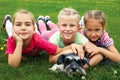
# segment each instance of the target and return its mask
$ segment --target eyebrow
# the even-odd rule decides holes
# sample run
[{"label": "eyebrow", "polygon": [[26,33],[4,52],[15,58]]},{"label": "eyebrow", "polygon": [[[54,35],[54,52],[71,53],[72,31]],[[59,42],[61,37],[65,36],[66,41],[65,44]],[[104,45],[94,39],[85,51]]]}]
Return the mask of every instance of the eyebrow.
[{"label": "eyebrow", "polygon": [[[23,23],[19,21],[17,22],[14,23]],[[30,22],[24,22],[27,23],[32,23]]]},{"label": "eyebrow", "polygon": [[27,23],[32,23],[30,22],[24,22]]},{"label": "eyebrow", "polygon": [[17,23],[22,23],[20,22],[14,22]]}]

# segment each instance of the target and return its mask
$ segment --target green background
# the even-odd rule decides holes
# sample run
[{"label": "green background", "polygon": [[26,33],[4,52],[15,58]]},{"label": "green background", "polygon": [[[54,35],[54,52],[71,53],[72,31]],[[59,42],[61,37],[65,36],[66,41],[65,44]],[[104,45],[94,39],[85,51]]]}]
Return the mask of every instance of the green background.
[{"label": "green background", "polygon": [[[34,57],[35,58],[30,58],[27,60],[22,62],[19,68],[15,69],[8,65],[7,62],[7,55],[4,54],[5,50],[5,45],[7,37],[6,31],[3,30],[2,26],[2,22],[6,14],[13,16],[14,12],[15,12],[19,9],[25,9],[32,12],[34,15],[36,20],[39,15],[44,15],[42,16],[48,15],[50,16],[53,22],[57,23],[57,16],[60,10],[65,7],[71,7],[77,10],[80,14],[81,17],[85,12],[86,12],[89,10],[96,9],[100,10],[104,12],[105,12],[107,21],[106,28],[109,33],[109,34],[114,40],[115,47],[120,51],[120,41],[119,37],[120,33],[119,29],[120,25],[120,0],[0,0],[0,25],[1,23],[0,32],[0,80],[81,80],[81,77],[77,76],[70,78],[64,73],[60,72],[61,73],[55,73],[48,70],[48,68],[52,66],[52,64],[48,63],[48,56],[45,52],[43,55]],[[120,65],[118,64],[111,64],[103,65],[105,64],[100,64],[87,70],[87,73],[86,80],[120,80]],[[117,71],[117,73],[114,72]]]}]

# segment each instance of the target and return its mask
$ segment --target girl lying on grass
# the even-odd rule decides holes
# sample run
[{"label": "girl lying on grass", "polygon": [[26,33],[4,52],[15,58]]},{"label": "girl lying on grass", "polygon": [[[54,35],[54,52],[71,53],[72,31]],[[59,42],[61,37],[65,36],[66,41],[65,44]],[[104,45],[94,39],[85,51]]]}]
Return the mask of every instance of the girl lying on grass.
[{"label": "girl lying on grass", "polygon": [[104,59],[109,61],[110,60],[114,61],[115,62],[120,62],[120,55],[117,49],[115,48],[114,43],[112,37],[111,39],[105,29],[106,20],[105,15],[102,11],[96,10],[91,10],[87,12],[84,16],[84,17],[83,21],[80,22],[85,22],[81,24],[84,24],[85,28],[82,29],[81,33],[85,35],[90,41],[91,42],[96,45],[92,47],[86,46],[86,48],[85,48],[88,53],[89,53],[89,57],[91,57],[97,54],[100,54],[104,56]]}]

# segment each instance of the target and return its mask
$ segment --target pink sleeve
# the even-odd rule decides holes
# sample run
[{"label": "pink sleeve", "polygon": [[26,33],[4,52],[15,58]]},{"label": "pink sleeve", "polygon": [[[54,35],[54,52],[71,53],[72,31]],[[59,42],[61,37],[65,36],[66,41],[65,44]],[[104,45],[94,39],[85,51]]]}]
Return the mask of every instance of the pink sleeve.
[{"label": "pink sleeve", "polygon": [[15,47],[16,45],[14,40],[13,37],[9,37],[11,38],[8,38],[6,46],[6,50],[5,53],[8,54],[13,54],[13,53],[15,49]]},{"label": "pink sleeve", "polygon": [[53,44],[42,38],[39,34],[35,34],[34,38],[35,36],[35,41],[36,47],[38,47],[40,49],[44,50],[49,54],[55,54],[57,49],[57,46]]}]

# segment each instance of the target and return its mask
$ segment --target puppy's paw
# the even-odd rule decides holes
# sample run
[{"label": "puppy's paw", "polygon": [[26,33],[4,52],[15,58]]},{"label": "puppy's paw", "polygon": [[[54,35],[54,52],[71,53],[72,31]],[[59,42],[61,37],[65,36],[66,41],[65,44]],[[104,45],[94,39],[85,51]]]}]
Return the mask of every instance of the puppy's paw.
[{"label": "puppy's paw", "polygon": [[55,64],[50,68],[47,69],[54,72],[58,72],[56,71],[57,67],[57,64]]},{"label": "puppy's paw", "polygon": [[62,71],[63,69],[63,65],[54,64],[51,68],[48,68],[48,70],[55,72]]}]

